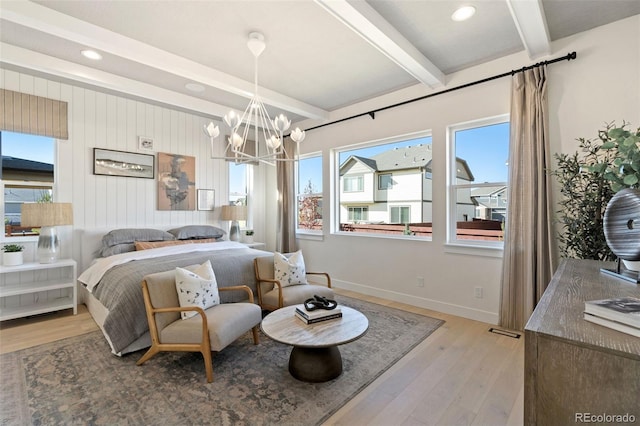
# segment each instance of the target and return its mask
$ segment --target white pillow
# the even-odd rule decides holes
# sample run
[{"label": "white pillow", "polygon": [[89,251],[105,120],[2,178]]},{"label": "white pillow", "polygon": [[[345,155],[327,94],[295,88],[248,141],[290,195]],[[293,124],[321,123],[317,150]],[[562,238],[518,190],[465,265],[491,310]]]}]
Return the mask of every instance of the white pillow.
[{"label": "white pillow", "polygon": [[[207,261],[193,271],[177,267],[175,274],[176,289],[179,297],[179,302],[181,307],[196,306],[206,309],[219,304],[220,300],[216,278],[210,261]],[[187,319],[198,314],[194,311],[181,312],[182,320]]]},{"label": "white pillow", "polygon": [[288,258],[282,254],[277,252],[274,253],[274,278],[280,281],[282,287],[301,284],[307,284],[304,259],[301,251],[297,251]]}]

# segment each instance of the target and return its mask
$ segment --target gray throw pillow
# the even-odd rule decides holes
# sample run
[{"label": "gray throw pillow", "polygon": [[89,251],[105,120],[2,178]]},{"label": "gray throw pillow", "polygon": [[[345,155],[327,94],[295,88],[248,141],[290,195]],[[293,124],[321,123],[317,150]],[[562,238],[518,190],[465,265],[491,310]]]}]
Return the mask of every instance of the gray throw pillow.
[{"label": "gray throw pillow", "polygon": [[189,225],[167,231],[174,236],[177,240],[196,239],[208,239],[210,238],[221,239],[227,232],[215,226],[206,225]]},{"label": "gray throw pillow", "polygon": [[102,241],[102,247],[111,247],[120,244],[132,244],[136,241],[160,241],[173,240],[176,238],[171,234],[163,230],[144,228],[140,229],[132,228],[128,228],[124,229],[119,229],[113,230],[103,236]]}]

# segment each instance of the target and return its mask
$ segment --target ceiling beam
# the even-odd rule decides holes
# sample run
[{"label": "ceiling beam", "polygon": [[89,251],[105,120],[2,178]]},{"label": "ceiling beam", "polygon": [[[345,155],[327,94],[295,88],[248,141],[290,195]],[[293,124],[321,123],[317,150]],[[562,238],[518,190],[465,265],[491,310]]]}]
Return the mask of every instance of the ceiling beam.
[{"label": "ceiling beam", "polygon": [[376,11],[364,1],[360,1],[351,3],[346,0],[315,0],[315,2],[364,39],[420,82],[432,88],[442,87],[445,82],[445,77],[442,71],[438,68]]},{"label": "ceiling beam", "polygon": [[552,54],[551,50],[550,39],[546,19],[541,0],[506,0],[508,6],[514,22],[524,46],[530,58],[533,60]]},{"label": "ceiling beam", "polygon": [[216,117],[221,117],[229,111],[229,107],[211,102],[135,80],[130,79],[71,62],[60,59],[12,45],[0,42],[0,50],[2,54],[0,63],[60,78],[64,81],[70,81],[93,87],[105,89],[110,93],[120,93],[136,98],[149,100],[155,103],[174,106],[187,110]]},{"label": "ceiling beam", "polygon": [[[254,91],[254,83],[233,76],[135,40],[31,2],[21,1],[11,1],[2,3],[2,19],[86,46],[94,49],[167,72],[166,64],[171,64],[171,73],[188,81],[192,81],[250,99]],[[260,95],[264,103],[308,118],[327,119],[329,115],[328,111],[322,109],[268,89],[261,87]]]}]

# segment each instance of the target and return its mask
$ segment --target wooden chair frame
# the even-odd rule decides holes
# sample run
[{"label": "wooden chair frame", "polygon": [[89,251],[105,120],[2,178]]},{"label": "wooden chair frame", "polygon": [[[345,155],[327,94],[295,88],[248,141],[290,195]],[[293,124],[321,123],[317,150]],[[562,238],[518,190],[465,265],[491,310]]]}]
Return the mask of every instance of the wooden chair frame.
[{"label": "wooden chair frame", "polygon": [[[207,381],[210,384],[213,380],[212,354],[209,336],[207,320],[205,312],[202,308],[196,306],[184,307],[156,308],[152,305],[148,287],[146,280],[142,280],[142,285],[145,307],[152,344],[146,353],[135,364],[139,366],[160,352],[167,351],[201,352],[204,359]],[[175,343],[167,344],[160,343],[159,335],[155,319],[155,315],[159,313],[178,312],[196,311],[202,319],[202,338],[200,344],[179,344]],[[243,285],[217,288],[220,291],[228,291],[241,290],[246,292],[250,303],[254,303],[253,293],[249,287]],[[257,324],[252,330],[254,344],[259,344],[258,328]]]},{"label": "wooden chair frame", "polygon": [[[258,298],[258,303],[262,309],[270,311],[276,310],[283,307],[284,303],[282,289],[282,285],[278,279],[261,277],[259,273],[258,261],[256,257],[254,260],[254,267],[257,285],[256,286]],[[261,283],[273,283],[278,290],[278,306],[268,305],[263,302],[262,289]],[[328,273],[322,272],[312,272],[306,271],[306,275],[324,276],[326,280],[326,286],[331,289],[331,279]]]}]

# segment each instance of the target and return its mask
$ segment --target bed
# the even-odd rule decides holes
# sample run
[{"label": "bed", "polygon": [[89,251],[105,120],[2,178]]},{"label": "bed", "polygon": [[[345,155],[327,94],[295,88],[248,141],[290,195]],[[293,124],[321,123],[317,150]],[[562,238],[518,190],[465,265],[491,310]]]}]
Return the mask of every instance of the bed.
[{"label": "bed", "polygon": [[[150,339],[141,288],[141,281],[147,274],[200,264],[210,260],[219,286],[247,285],[256,293],[256,284],[253,266],[253,259],[260,256],[268,256],[272,253],[250,248],[240,243],[229,241],[196,241],[192,244],[169,245],[135,251],[128,250],[121,253],[104,253],[104,239],[115,231],[82,231],[81,239],[82,245],[81,273],[78,278],[82,298],[92,316],[102,331],[114,354],[121,356],[150,346]],[[238,297],[244,297],[238,292],[222,292],[221,302],[236,302]]]}]

